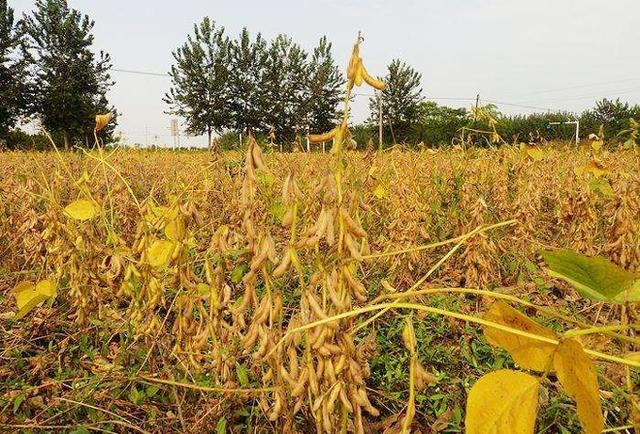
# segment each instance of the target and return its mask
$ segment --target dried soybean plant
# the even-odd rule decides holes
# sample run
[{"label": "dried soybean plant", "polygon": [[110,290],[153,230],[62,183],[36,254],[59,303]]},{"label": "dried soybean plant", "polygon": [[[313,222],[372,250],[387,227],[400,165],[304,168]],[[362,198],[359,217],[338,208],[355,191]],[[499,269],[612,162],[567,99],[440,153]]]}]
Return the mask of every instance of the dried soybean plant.
[{"label": "dried soybean plant", "polygon": [[[385,85],[369,76],[361,61],[359,36],[348,65],[344,115],[339,125],[327,134],[311,135],[311,141],[333,140],[330,168],[308,196],[301,173],[313,180],[326,156],[295,156],[304,170],[286,175],[280,197],[283,229],[271,227],[264,212],[264,194],[275,181],[255,140],[250,136],[244,159],[231,152],[214,197],[219,199],[242,183],[238,199],[210,201],[191,189],[188,194],[175,194],[175,181],[162,179],[150,188],[147,179],[170,169],[176,161],[202,165],[197,156],[170,157],[170,162],[146,161],[146,176],[137,178],[136,191],[152,188],[148,198],[139,204],[128,183],[125,190],[100,189],[91,170],[65,187],[63,176],[56,172],[44,187],[46,204],[39,216],[32,195],[25,202],[32,212],[12,211],[2,203],[2,229],[15,221],[28,232],[20,248],[42,254],[21,255],[25,265],[42,268],[37,284],[22,282],[13,289],[21,317],[40,302],[56,297],[56,289],[69,299],[76,322],[112,317],[131,329],[137,343],[147,352],[138,374],[149,359],[152,366],[144,381],[163,381],[164,376],[205,377],[232,407],[248,403],[241,397],[229,399],[235,391],[254,398],[272,432],[295,432],[300,423],[314,422],[317,433],[364,433],[366,415],[379,416],[379,411],[370,403],[366,385],[373,334],[358,342],[354,334],[391,309],[417,311],[482,325],[489,344],[505,348],[524,371],[500,370],[479,379],[469,392],[466,431],[485,434],[493,425],[503,432],[530,432],[534,430],[539,389],[549,384],[552,391],[560,386],[577,402],[578,418],[587,432],[599,432],[604,424],[593,357],[637,368],[637,340],[632,333],[637,327],[635,274],[603,265],[563,253],[545,257],[560,279],[568,257],[587,271],[618,276],[626,286],[620,286],[621,324],[587,325],[514,296],[468,286],[488,286],[504,277],[494,264],[497,252],[537,254],[529,239],[539,235],[538,226],[555,229],[553,213],[540,217],[544,202],[559,203],[554,209],[568,230],[555,232],[566,246],[578,240],[582,249],[597,244],[596,234],[606,240],[603,247],[619,265],[632,269],[638,265],[637,178],[611,179],[621,198],[609,202],[604,217],[597,212],[596,197],[589,186],[578,188],[579,197],[569,199],[548,187],[560,180],[573,190],[584,179],[565,174],[575,161],[563,162],[564,154],[554,154],[562,176],[544,176],[545,166],[527,150],[524,160],[513,149],[445,154],[444,158],[420,156],[423,166],[417,166],[415,154],[389,153],[389,167],[375,168],[344,152],[349,138],[349,98],[353,87],[365,82],[380,90]],[[405,300],[435,293],[467,294],[510,301],[581,327],[561,334],[548,330],[506,304],[496,302],[482,318]],[[407,407],[383,425],[387,433],[407,433],[420,423],[418,393],[434,379],[418,361],[419,344],[409,312],[402,335],[409,362]],[[427,247],[455,243],[455,247],[404,293],[383,281],[385,292],[372,301],[363,276],[363,262],[376,257],[414,257],[410,265],[398,261],[388,270],[397,288],[414,279]],[[483,235],[490,226],[495,208],[500,219],[515,214],[532,222],[522,230],[524,242],[495,245]],[[378,209],[389,221],[378,219],[376,228],[362,211],[371,206],[356,194],[358,184],[347,178],[359,169],[370,172],[372,197],[387,203]],[[466,242],[459,261],[442,270],[442,281],[464,273],[467,288],[420,288],[438,267]],[[601,332],[625,343],[621,355],[604,354],[581,345],[577,337]],[[136,217],[123,216],[133,227],[116,233],[114,213],[124,213],[125,206],[114,208],[115,194],[131,194]],[[389,245],[441,238],[437,225],[449,233],[466,233],[446,242],[387,252]],[[371,255],[364,226],[389,231],[372,243],[384,253]],[[604,157],[593,147],[587,180],[595,179]],[[400,185],[386,183],[385,170],[410,177],[413,181]],[[416,175],[428,167],[435,173],[464,173],[425,181]],[[624,379],[631,408],[638,406],[628,369]],[[134,175],[141,155],[123,158],[123,169]],[[209,216],[208,232],[197,240],[203,213]],[[519,391],[520,400],[493,398],[506,391]],[[515,173],[515,197],[508,195],[509,170]],[[57,197],[65,189],[80,197],[61,208],[69,199]],[[435,205],[423,203],[425,194],[443,196]],[[194,383],[168,382],[172,387],[207,388]],[[363,323],[355,323],[357,315],[376,313]],[[580,379],[566,361],[573,361],[584,375]],[[275,171],[284,168],[276,157],[269,161]],[[94,171],[106,166],[106,157],[100,156]],[[252,373],[251,381],[239,374],[243,367]],[[598,285],[610,289],[606,282],[593,281]],[[433,220],[423,224],[427,212]]]},{"label": "dried soybean plant", "polygon": [[[333,169],[317,187],[315,193],[321,195],[321,208],[314,224],[305,229],[295,247],[311,249],[315,252],[313,272],[307,286],[300,275],[301,292],[300,317],[292,319],[291,324],[309,323],[344,313],[367,301],[367,289],[357,277],[359,265],[367,245],[364,241],[367,235],[358,220],[358,198],[347,189],[348,185],[344,181],[346,163],[343,150],[350,137],[348,126],[350,96],[353,88],[365,82],[378,89],[383,89],[385,84],[369,76],[359,54],[361,39],[359,34],[347,69],[347,84],[342,122],[327,134],[310,135],[310,141],[317,142],[333,139]],[[282,367],[282,374],[291,388],[291,396],[296,403],[294,411],[300,408],[302,400],[307,400],[316,424],[317,431],[330,433],[352,431],[363,434],[363,410],[372,415],[380,414],[370,403],[365,386],[365,378],[370,374],[364,347],[356,348],[353,336],[349,332],[353,320],[347,319],[316,326],[305,332],[304,340],[289,339],[286,343],[290,369]],[[290,263],[296,265],[297,255],[291,243],[283,261],[278,268],[278,274]],[[293,180],[289,178],[285,184],[285,199],[289,204],[297,189]],[[296,204],[287,211],[287,221],[295,222]]]}]

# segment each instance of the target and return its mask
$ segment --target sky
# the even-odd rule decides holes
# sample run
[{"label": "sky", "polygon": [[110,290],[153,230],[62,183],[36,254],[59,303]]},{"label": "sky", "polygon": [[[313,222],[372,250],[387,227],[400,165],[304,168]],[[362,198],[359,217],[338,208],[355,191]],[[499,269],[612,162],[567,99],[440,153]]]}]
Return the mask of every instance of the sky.
[{"label": "sky", "polygon": [[[113,68],[166,74],[172,63],[172,51],[182,44],[197,22],[208,16],[224,27],[229,35],[236,36],[244,26],[253,34],[259,32],[269,39],[284,32],[310,52],[323,34],[333,43],[333,54],[339,65],[345,68],[358,30],[365,36],[360,52],[371,75],[384,75],[387,66],[395,57],[405,61],[422,74],[423,96],[454,107],[470,106],[478,93],[481,103],[495,102],[503,113],[526,113],[550,110],[582,111],[603,97],[616,98],[635,104],[640,103],[640,27],[637,23],[640,7],[639,0],[341,0],[272,0],[268,1],[168,0],[69,0],[70,5],[94,18],[95,49],[111,54]],[[130,143],[171,143],[168,109],[162,98],[171,85],[169,77],[112,71],[116,84],[107,96],[121,114],[118,129]],[[368,117],[368,97],[359,95],[354,103],[353,121],[362,121]],[[33,0],[8,0],[19,15],[33,10]],[[207,146],[204,137],[183,137],[181,143],[193,146]],[[361,88],[358,92],[370,94],[371,89]]]}]

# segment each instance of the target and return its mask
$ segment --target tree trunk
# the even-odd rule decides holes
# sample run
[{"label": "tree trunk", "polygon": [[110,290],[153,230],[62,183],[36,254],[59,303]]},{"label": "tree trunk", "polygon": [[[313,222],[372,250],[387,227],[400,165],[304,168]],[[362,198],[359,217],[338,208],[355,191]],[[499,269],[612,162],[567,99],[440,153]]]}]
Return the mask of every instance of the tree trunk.
[{"label": "tree trunk", "polygon": [[64,148],[65,150],[69,149],[69,139],[67,131],[63,132],[63,140]]},{"label": "tree trunk", "polygon": [[209,151],[211,151],[212,145],[212,137],[211,139],[212,133],[211,128],[209,125],[207,128],[207,134],[208,138],[207,147]]}]

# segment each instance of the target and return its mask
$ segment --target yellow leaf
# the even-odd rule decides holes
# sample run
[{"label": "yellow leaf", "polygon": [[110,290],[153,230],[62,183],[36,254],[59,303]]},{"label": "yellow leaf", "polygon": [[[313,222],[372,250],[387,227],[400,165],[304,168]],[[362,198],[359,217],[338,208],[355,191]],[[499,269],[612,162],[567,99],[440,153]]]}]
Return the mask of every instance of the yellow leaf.
[{"label": "yellow leaf", "polygon": [[603,144],[603,140],[593,140],[591,143],[591,147],[596,151],[600,150],[602,148]]},{"label": "yellow leaf", "polygon": [[531,159],[535,161],[539,161],[543,159],[544,155],[544,153],[541,148],[535,145],[523,143],[521,145],[521,150],[525,152]]},{"label": "yellow leaf", "polygon": [[555,353],[553,365],[558,378],[568,395],[576,401],[578,417],[586,434],[598,434],[604,429],[604,423],[599,394],[596,369],[594,363],[584,351],[579,341],[571,337],[562,342]]},{"label": "yellow leaf", "polygon": [[184,236],[184,223],[179,219],[174,219],[169,222],[164,228],[164,232],[168,239],[176,241],[182,239]]},{"label": "yellow leaf", "polygon": [[583,166],[580,172],[583,173],[592,173],[595,177],[599,177],[610,172],[603,162],[602,162],[594,158],[591,162]]},{"label": "yellow leaf", "polygon": [[95,130],[97,132],[102,130],[111,121],[113,117],[113,113],[109,112],[110,113],[96,115],[95,118],[96,123]]},{"label": "yellow leaf", "polygon": [[83,221],[88,220],[96,216],[98,212],[96,205],[92,202],[88,200],[83,199],[79,199],[70,203],[70,204],[66,206],[64,210],[64,214],[74,219]]},{"label": "yellow leaf", "polygon": [[376,184],[378,185],[374,188],[373,193],[378,199],[381,199],[385,197],[386,195],[386,191],[383,185],[381,184]]},{"label": "yellow leaf", "polygon": [[38,292],[48,296],[49,297],[55,297],[56,295],[56,288],[54,284],[49,280],[44,280],[39,282],[36,286],[35,290]]},{"label": "yellow leaf", "polygon": [[14,295],[16,299],[16,304],[18,308],[18,311],[14,317],[15,320],[21,319],[37,306],[46,300],[51,298],[55,298],[56,294],[56,289],[54,284],[48,280],[43,280],[34,286],[32,282],[23,282],[15,286],[11,291]]},{"label": "yellow leaf", "polygon": [[151,245],[148,250],[148,261],[151,266],[158,269],[162,269],[168,266],[171,260],[174,250],[176,246],[174,242],[165,240],[155,240]]},{"label": "yellow leaf", "polygon": [[[489,343],[507,350],[517,364],[523,368],[544,372],[551,361],[551,357],[555,349],[555,345],[515,334],[488,326],[483,326],[484,333]],[[552,339],[556,339],[555,334],[550,330],[538,324],[503,302],[496,302],[484,316],[484,319],[519,330]]]},{"label": "yellow leaf", "polygon": [[26,281],[18,284],[9,292],[13,293],[16,299],[16,304],[19,310],[25,305],[32,296],[32,292],[36,289],[32,282]]},{"label": "yellow leaf", "polygon": [[465,424],[467,434],[528,434],[534,432],[535,420],[537,411],[539,379],[522,372],[509,370],[499,370],[490,373],[479,379],[470,390],[467,401]]}]

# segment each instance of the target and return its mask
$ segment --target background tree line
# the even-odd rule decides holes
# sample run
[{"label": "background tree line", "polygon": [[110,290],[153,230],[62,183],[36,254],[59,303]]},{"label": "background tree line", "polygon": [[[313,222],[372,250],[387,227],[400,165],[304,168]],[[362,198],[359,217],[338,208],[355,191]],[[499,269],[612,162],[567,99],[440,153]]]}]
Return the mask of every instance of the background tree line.
[{"label": "background tree line", "polygon": [[173,53],[175,63],[169,72],[173,84],[164,99],[169,106],[168,112],[184,119],[188,133],[196,135],[207,134],[211,144],[212,135],[231,131],[233,135],[251,132],[265,138],[271,135],[276,142],[286,146],[296,139],[305,136],[308,130],[323,131],[331,129],[340,115],[337,108],[343,94],[344,79],[333,57],[331,43],[323,36],[310,54],[288,36],[281,34],[267,42],[259,32],[253,38],[246,28],[235,38],[230,38],[222,27],[206,17],[201,23],[197,24],[185,43]]},{"label": "background tree line", "polygon": [[[183,118],[188,134],[208,135],[210,144],[215,134],[224,148],[238,146],[240,135],[250,131],[263,141],[273,141],[285,149],[292,149],[296,141],[301,145],[308,131],[317,132],[332,129],[340,115],[339,110],[345,79],[333,56],[331,43],[324,36],[310,52],[282,33],[269,41],[259,33],[253,35],[245,28],[234,38],[209,18],[203,18],[184,43],[173,52],[174,63],[170,70],[171,86],[164,97],[169,113]],[[49,147],[48,139],[42,135],[30,136],[17,127],[35,118],[51,135],[56,142],[70,145],[91,146],[93,140],[94,114],[110,111],[118,115],[105,96],[114,83],[109,74],[111,63],[109,54],[92,50],[94,22],[86,15],[69,7],[66,0],[36,0],[33,12],[18,19],[5,0],[0,0],[0,147]],[[449,107],[424,99],[420,73],[403,61],[395,59],[388,66],[383,78],[387,85],[382,94],[383,142],[388,146],[397,143],[432,146],[452,143],[462,128],[489,129],[485,119],[479,119],[469,109]],[[504,115],[494,107],[488,107],[496,121],[495,130],[506,142],[525,141],[534,136],[548,139],[572,139],[574,132],[570,126],[549,126],[550,122],[579,119],[582,138],[604,126],[605,138],[613,139],[630,126],[629,118],[640,119],[640,106],[605,99],[582,113],[537,113],[522,115]],[[378,98],[369,101],[370,116],[364,123],[352,126],[353,136],[361,148],[378,139]],[[101,134],[109,138],[116,124],[115,120]]]},{"label": "background tree line", "polygon": [[[111,67],[109,55],[103,52],[94,53],[92,49],[94,20],[76,10],[69,8],[66,0],[36,0],[33,12],[18,19],[5,0],[0,0],[0,145],[9,147],[30,146],[32,140],[45,141],[42,136],[30,137],[17,128],[20,124],[35,119],[60,143],[67,147],[73,145],[90,146],[93,142],[94,115],[115,110],[108,102],[106,95],[113,83],[108,72]],[[100,134],[111,135],[115,122]]]},{"label": "background tree line", "polygon": [[[253,39],[247,29],[243,29],[238,38],[232,39],[208,17],[194,28],[186,43],[173,52],[175,63],[171,70],[172,86],[164,98],[170,108],[168,112],[184,118],[190,134],[208,134],[210,143],[213,134],[222,135],[222,147],[231,148],[239,145],[239,134],[250,131],[264,141],[269,141],[269,133],[274,132],[276,143],[290,150],[292,141],[302,139],[308,131],[327,131],[334,127],[339,116],[337,112],[343,93],[344,78],[331,53],[331,45],[324,36],[312,53],[308,53],[288,36],[279,35],[269,42],[258,33]],[[463,128],[492,130],[486,119],[478,119],[472,110],[444,106],[425,99],[422,93],[421,74],[405,62],[395,59],[388,66],[383,80],[388,84],[382,93],[383,142],[389,146],[396,143],[432,146],[451,144]],[[581,137],[598,132],[600,125],[604,124],[606,138],[614,138],[629,126],[629,118],[640,119],[640,106],[604,99],[593,108],[578,114],[568,112],[504,115],[491,105],[482,107],[494,117],[496,132],[507,142],[538,140],[571,140],[576,130],[570,125],[550,126],[550,122],[580,120]],[[378,141],[379,102],[377,95],[369,100],[370,115],[365,122],[352,126],[352,133],[360,148]]]}]

